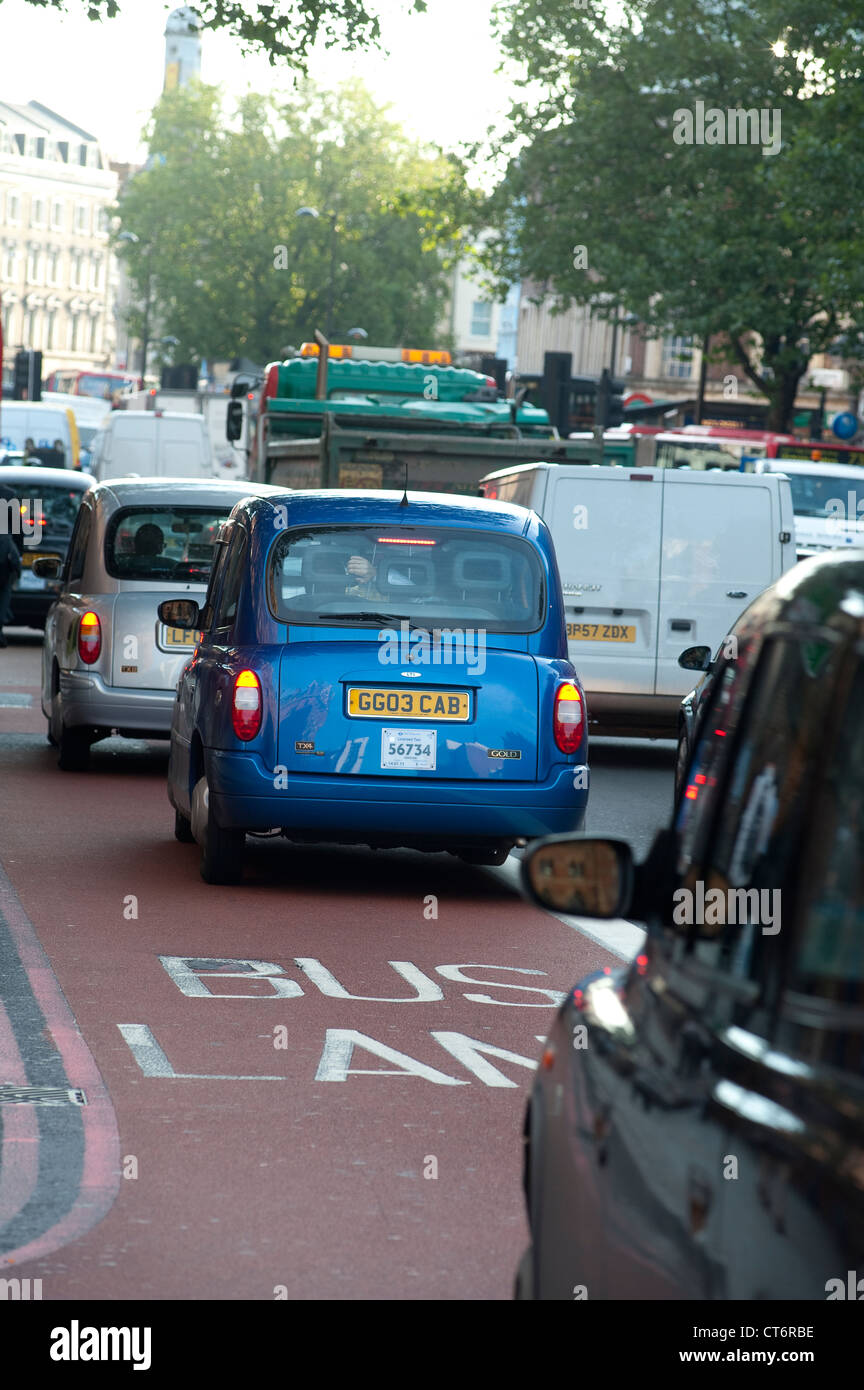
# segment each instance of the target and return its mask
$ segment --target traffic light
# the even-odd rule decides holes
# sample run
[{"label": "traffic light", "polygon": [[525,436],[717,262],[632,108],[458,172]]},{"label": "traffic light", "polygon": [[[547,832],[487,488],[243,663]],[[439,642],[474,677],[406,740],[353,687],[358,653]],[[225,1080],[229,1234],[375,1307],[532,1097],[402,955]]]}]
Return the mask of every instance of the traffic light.
[{"label": "traffic light", "polygon": [[550,422],[557,427],[561,436],[565,439],[569,432],[570,400],[570,387],[572,367],[572,353],[548,351],[544,355],[543,386],[543,404],[549,416]]},{"label": "traffic light", "polygon": [[623,396],[623,383],[617,381],[612,378],[608,369],[604,368],[597,386],[595,423],[605,429],[621,425],[624,419]]},{"label": "traffic light", "polygon": [[42,351],[22,350],[15,355],[13,386],[13,399],[20,401],[41,401],[42,369]]}]

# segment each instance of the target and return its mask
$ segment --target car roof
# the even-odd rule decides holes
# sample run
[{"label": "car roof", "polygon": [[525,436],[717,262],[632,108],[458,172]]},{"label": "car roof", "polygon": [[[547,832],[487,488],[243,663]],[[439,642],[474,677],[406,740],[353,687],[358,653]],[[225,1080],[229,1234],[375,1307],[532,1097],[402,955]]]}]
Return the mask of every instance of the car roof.
[{"label": "car roof", "polygon": [[798,623],[806,627],[829,624],[843,631],[858,644],[864,625],[864,547],[850,547],[826,552],[802,561],[790,569],[770,588],[757,598],[742,617],[748,628],[753,621],[760,627],[765,620]]},{"label": "car roof", "polygon": [[93,475],[79,470],[33,466],[0,466],[0,484],[7,482],[34,484],[45,486],[51,485],[62,486],[70,486],[85,491],[96,484],[96,479]]},{"label": "car roof", "polygon": [[292,495],[268,485],[239,480],[232,481],[213,478],[197,479],[186,477],[156,477],[114,478],[97,484],[93,491],[96,501],[112,500],[118,505],[148,504],[158,502],[207,505],[223,503],[232,507],[247,496]]},{"label": "car roof", "polygon": [[275,505],[290,505],[291,525],[311,523],[375,524],[379,522],[425,525],[460,525],[522,534],[536,515],[528,509],[514,504],[453,494],[407,490],[408,506],[402,506],[403,491],[399,490],[331,489],[286,491],[282,494],[267,496],[266,501]]},{"label": "car roof", "polygon": [[765,471],[810,474],[832,476],[864,478],[864,468],[860,465],[804,460],[795,460],[774,457],[763,459],[755,459],[754,463],[765,465]]}]

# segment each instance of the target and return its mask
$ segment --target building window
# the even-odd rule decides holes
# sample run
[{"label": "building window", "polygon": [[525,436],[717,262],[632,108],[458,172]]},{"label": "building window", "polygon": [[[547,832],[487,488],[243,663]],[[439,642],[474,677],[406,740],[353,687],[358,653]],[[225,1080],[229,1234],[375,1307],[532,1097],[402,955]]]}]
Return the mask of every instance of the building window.
[{"label": "building window", "polygon": [[50,310],[46,312],[45,321],[45,348],[50,350],[54,348],[55,342],[57,310]]},{"label": "building window", "polygon": [[470,328],[470,335],[476,337],[486,337],[491,333],[492,313],[493,303],[476,299],[472,305]]},{"label": "building window", "polygon": [[58,230],[62,230],[64,225],[64,205],[62,199],[55,199],[52,204],[51,221],[52,229]]},{"label": "building window", "polygon": [[81,166],[87,166],[87,158],[88,152],[86,143],[79,146],[79,156],[78,161]]},{"label": "building window", "polygon": [[8,222],[13,225],[18,225],[20,221],[20,199],[18,195],[13,192],[8,195],[7,218]]},{"label": "building window", "polygon": [[678,378],[691,378],[693,369],[694,347],[694,337],[674,336],[663,339],[663,344],[661,374],[665,377]]},{"label": "building window", "polygon": [[31,201],[31,226],[36,227],[42,227],[45,223],[45,205],[43,199],[34,197]]},{"label": "building window", "polygon": [[100,234],[107,235],[109,231],[109,215],[107,207],[99,207],[98,214],[97,229]]},{"label": "building window", "polygon": [[27,268],[27,279],[30,284],[38,284],[42,283],[42,273],[43,265],[41,252],[36,248],[31,248],[28,253]]},{"label": "building window", "polygon": [[100,287],[101,278],[102,272],[102,262],[100,257],[94,256],[91,261],[90,268],[90,290],[97,291]]},{"label": "building window", "polygon": [[89,230],[89,210],[87,204],[79,203],[76,209],[76,232],[85,233]]},{"label": "building window", "polygon": [[3,257],[3,278],[9,281],[15,281],[17,274],[17,249],[13,246],[9,246],[4,250]]},{"label": "building window", "polygon": [[25,309],[22,314],[22,321],[21,336],[22,344],[26,349],[32,346],[31,340],[32,328],[32,312]]},{"label": "building window", "polygon": [[60,255],[55,249],[49,252],[47,259],[47,283],[54,286],[61,284],[60,275]]}]

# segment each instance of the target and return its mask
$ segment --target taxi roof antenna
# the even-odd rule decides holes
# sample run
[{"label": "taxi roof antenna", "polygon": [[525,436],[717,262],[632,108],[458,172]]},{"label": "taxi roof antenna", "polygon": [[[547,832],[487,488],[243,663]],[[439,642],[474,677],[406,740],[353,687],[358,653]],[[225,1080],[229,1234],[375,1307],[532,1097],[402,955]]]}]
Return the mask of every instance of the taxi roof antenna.
[{"label": "taxi roof antenna", "polygon": [[403,495],[399,505],[402,507],[407,507],[409,503],[407,491],[408,473],[408,462],[406,457],[404,464],[405,473],[404,474]]}]

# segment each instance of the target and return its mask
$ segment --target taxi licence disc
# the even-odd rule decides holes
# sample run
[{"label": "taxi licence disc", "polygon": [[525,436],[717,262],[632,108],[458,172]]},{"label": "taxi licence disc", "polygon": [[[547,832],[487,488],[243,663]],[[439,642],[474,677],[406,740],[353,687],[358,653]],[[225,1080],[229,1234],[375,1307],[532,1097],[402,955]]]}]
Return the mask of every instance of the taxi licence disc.
[{"label": "taxi licence disc", "polygon": [[567,622],[567,638],[573,640],[583,640],[625,642],[636,642],[636,625],[609,624],[599,623],[581,623]]},{"label": "taxi licence disc", "polygon": [[438,689],[412,690],[370,687],[349,687],[347,693],[347,712],[350,717],[378,719],[397,715],[402,718],[456,722],[467,722],[470,717],[470,693]]},{"label": "taxi licence disc", "polygon": [[162,624],[160,628],[159,645],[166,650],[173,650],[177,649],[192,650],[197,646],[203,634],[199,632],[177,627],[172,627]]}]

